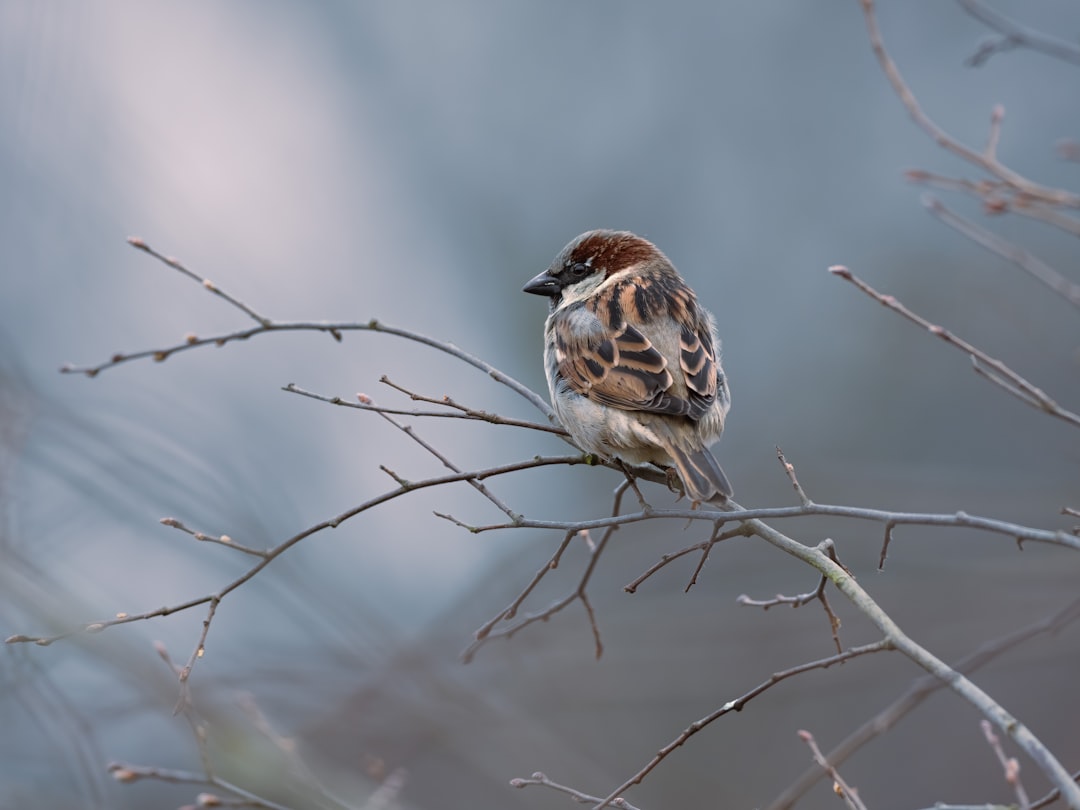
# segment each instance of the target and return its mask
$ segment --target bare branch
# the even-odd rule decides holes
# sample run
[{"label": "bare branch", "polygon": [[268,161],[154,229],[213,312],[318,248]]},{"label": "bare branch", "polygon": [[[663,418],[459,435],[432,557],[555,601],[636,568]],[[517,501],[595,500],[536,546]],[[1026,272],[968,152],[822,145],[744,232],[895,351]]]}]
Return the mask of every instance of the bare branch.
[{"label": "bare branch", "polygon": [[1080,416],[1058,405],[1052,398],[1003,363],[938,325],[933,324],[907,308],[893,296],[880,293],[853,274],[848,268],[837,265],[829,268],[830,273],[847,281],[876,301],[969,355],[982,367],[983,375],[1030,405],[1070,424],[1080,427]]},{"label": "bare branch", "polygon": [[1058,271],[1029,252],[970,220],[950,210],[939,200],[931,195],[925,195],[923,204],[940,220],[971,240],[998,255],[1012,262],[1074,306],[1080,308],[1080,285],[1073,283]]},{"label": "bare branch", "polygon": [[1001,164],[996,158],[962,144],[943,130],[926,115],[900,73],[898,68],[885,48],[876,17],[873,0],[860,0],[863,10],[870,43],[876,57],[888,80],[910,116],[920,128],[940,146],[1002,181],[1015,191],[1049,204],[1080,209],[1080,196],[1066,191],[1036,184]]},{"label": "bare branch", "polygon": [[176,518],[166,517],[158,521],[163,525],[177,529],[190,535],[198,541],[219,544],[249,555],[266,559],[267,552],[262,550],[250,548],[237,543],[228,535],[213,536],[189,528]]},{"label": "bare branch", "polygon": [[572,465],[585,463],[581,456],[538,457],[525,461],[479,470],[434,477],[415,482],[401,481],[397,488],[374,497],[338,515],[308,527],[265,552],[265,556],[248,570],[216,592],[175,604],[136,614],[121,613],[112,619],[88,623],[52,636],[33,636],[21,634],[8,637],[5,643],[30,643],[46,646],[79,633],[95,633],[114,626],[170,615],[213,602],[220,602],[230,593],[256,576],[272,562],[302,540],[327,529],[336,528],[352,518],[377,506],[413,491],[455,482],[482,481],[495,476],[511,473],[521,470],[553,465]]},{"label": "bare branch", "polygon": [[[656,519],[733,522],[754,519],[778,519],[807,516],[822,516],[843,517],[897,525],[917,525],[963,527],[979,529],[1025,541],[1045,543],[1080,550],[1080,538],[1066,531],[1038,529],[982,516],[974,516],[961,511],[951,514],[917,513],[898,512],[878,509],[814,503],[808,506],[773,507],[752,509],[739,507],[732,502],[730,511],[698,509],[700,510],[653,509],[611,517],[577,521],[524,519],[518,524],[505,523],[480,526],[469,526],[459,523],[473,533],[479,533],[517,527],[544,529],[563,531],[604,528]],[[679,554],[698,549],[702,546],[694,546]]]},{"label": "bare branch", "polygon": [[983,45],[968,60],[968,65],[977,66],[984,64],[992,55],[1017,47],[1024,47],[1076,65],[1080,65],[1080,48],[1072,43],[1024,27],[988,7],[978,0],[957,0],[962,8],[969,14],[1002,35],[999,40],[993,40]]},{"label": "bare branch", "polygon": [[1015,194],[1002,182],[985,179],[977,182],[961,178],[950,177],[919,169],[905,171],[905,178],[911,182],[944,190],[963,192],[982,201],[984,213],[993,216],[1010,213],[1054,226],[1074,236],[1080,236],[1080,219],[1063,213],[1051,206],[1024,196]]},{"label": "bare branch", "polygon": [[[698,563],[694,570],[690,579],[684,589],[686,593],[697,583],[698,577],[703,569],[714,546],[718,543],[736,536],[749,536],[748,528],[742,525],[735,529],[722,533],[723,523],[717,522],[714,526],[709,539],[702,544],[698,544],[701,548],[702,553]],[[635,582],[640,583],[645,578],[643,577]],[[651,568],[648,573],[659,569]],[[665,564],[671,560],[664,560]]]},{"label": "bare branch", "polygon": [[803,506],[808,506],[812,503],[810,499],[806,494],[796,477],[794,465],[787,461],[780,447],[776,446],[777,457],[784,469],[785,473],[791,482],[793,487]]},{"label": "bare branch", "polygon": [[691,545],[672,553],[665,554],[655,563],[635,579],[623,587],[627,593],[635,593],[638,587],[647,579],[673,561],[696,551],[702,551],[703,555],[686,590],[696,582],[696,578],[703,566],[710,548],[718,542],[738,536],[748,537],[752,534],[743,524],[737,528],[717,534],[719,526],[715,526],[713,531],[708,540]]},{"label": "bare branch", "polygon": [[[108,765],[108,771],[116,781],[127,784],[146,779],[164,783],[179,784],[205,785],[230,793],[244,801],[243,806],[268,810],[290,810],[290,808],[246,791],[238,786],[218,777],[186,771],[169,769],[118,762],[113,762]],[[211,794],[200,794],[199,803],[203,807],[236,805],[229,801]]]},{"label": "bare branch", "polygon": [[[521,789],[530,786],[543,786],[569,796],[576,802],[585,804],[603,801],[599,798],[554,782],[541,772],[535,772],[531,778],[515,778],[510,781],[511,786]],[[622,798],[617,797],[607,801],[602,805],[618,808],[622,810],[640,810]]]},{"label": "bare branch", "polygon": [[[585,608],[593,635],[596,659],[601,658],[603,647],[594,612],[586,592],[586,588],[601,554],[618,526],[613,524],[606,527],[598,542],[593,543],[587,529],[568,529],[560,545],[547,563],[540,568],[526,587],[511,603],[476,631],[474,640],[461,654],[464,663],[471,662],[479,648],[494,638],[510,638],[524,628],[539,621],[545,621],[579,599]],[[498,630],[494,630],[501,622],[516,619],[519,608],[547,573],[557,567],[569,543],[577,536],[581,537],[589,549],[589,559],[576,587],[573,591],[542,610],[526,615],[514,624]],[[621,506],[622,498],[631,483],[627,478],[616,487],[613,497],[612,516],[617,516]]]},{"label": "bare branch", "polygon": [[246,314],[252,319],[262,326],[268,326],[270,321],[239,300],[230,295],[208,279],[200,276],[183,265],[178,259],[161,254],[148,245],[141,237],[128,237],[128,243],[134,247],[148,254],[192,280],[198,283],[212,293],[218,296]]},{"label": "bare branch", "polygon": [[799,730],[798,735],[809,747],[816,762],[834,781],[833,790],[843,801],[850,810],[867,810],[866,806],[861,800],[857,791],[846,783],[837,770],[826,758],[820,750],[812,734],[805,730]]},{"label": "bare branch", "polygon": [[[404,425],[387,414],[383,413],[379,415],[389,423],[404,433],[439,460],[448,469],[460,474],[462,470],[440,451],[428,442],[417,435],[411,426]],[[513,521],[517,523],[522,517],[515,512],[500,499],[496,496],[478,479],[472,478],[466,482],[492,503]]]},{"label": "bare branch", "polygon": [[882,632],[886,641],[919,666],[945,683],[957,694],[973,706],[1000,731],[1026,752],[1052,783],[1061,790],[1063,796],[1073,807],[1080,807],[1080,789],[1053,753],[1028,728],[970,680],[912,640],[876,603],[848,572],[821,550],[805,546],[758,520],[752,522],[756,535],[772,545],[812,566],[828,577],[853,605]]},{"label": "bare branch", "polygon": [[180,685],[180,695],[173,714],[177,714],[189,706],[191,701],[189,680],[191,672],[196,661],[205,655],[205,643],[218,606],[222,597],[215,595],[209,599],[207,614],[202,624],[202,630],[196,645],[187,663],[179,670],[178,677]]},{"label": "bare branch", "polygon": [[896,525],[894,521],[886,521],[884,532],[884,537],[879,557],[878,570],[882,572],[886,560],[889,546],[893,538],[893,531]]},{"label": "bare branch", "polygon": [[[840,620],[831,607],[825,593],[825,588],[829,580],[826,576],[822,575],[816,588],[809,592],[790,597],[779,594],[769,600],[756,600],[743,593],[735,601],[742,606],[760,607],[765,610],[778,605],[789,605],[794,608],[798,608],[812,601],[819,601],[823,608],[830,623],[832,638],[839,654],[843,649],[839,636]],[[816,547],[827,553],[834,562],[841,565],[835,552],[835,545],[831,539],[827,539]]]},{"label": "bare branch", "polygon": [[[377,413],[406,416],[457,419],[486,422],[492,424],[517,427],[551,433],[565,437],[569,435],[566,430],[558,426],[505,417],[480,410],[462,409],[458,411],[440,411],[413,409],[401,409],[377,405],[366,394],[357,394],[357,402],[348,401],[338,396],[321,395],[301,388],[291,382],[281,388],[284,391],[338,406]],[[449,401],[443,404],[458,408],[462,407]]]},{"label": "bare branch", "polygon": [[162,362],[174,354],[209,345],[221,346],[269,332],[300,331],[319,331],[327,333],[340,342],[345,331],[368,331],[388,334],[425,345],[450,355],[483,372],[497,382],[506,386],[525,399],[553,423],[557,421],[550,405],[545,399],[517,380],[488,363],[448,342],[440,341],[419,333],[386,325],[374,319],[365,323],[355,322],[275,321],[259,314],[249,307],[185,268],[177,261],[164,256],[151,248],[142,239],[132,237],[129,243],[200,283],[258,322],[258,326],[208,338],[189,335],[180,343],[157,349],[115,354],[107,361],[95,366],[76,366],[68,364],[59,369],[63,373],[80,373],[93,378],[103,371],[124,363],[150,358],[157,362]]},{"label": "bare branch", "polygon": [[[1059,789],[1054,788],[1041,798],[1030,805],[1030,810],[1039,810],[1057,801],[1061,798],[1061,793]],[[1080,783],[1080,769],[1072,774],[1072,778],[1074,782]]]},{"label": "bare branch", "polygon": [[1018,810],[1030,810],[1030,801],[1026,791],[1020,779],[1020,766],[1018,760],[1007,756],[1004,751],[999,738],[994,732],[991,724],[987,720],[983,720],[980,725],[985,738],[988,744],[994,752],[1003,769],[1005,780],[1014,790],[1018,803]]},{"label": "bare branch", "polygon": [[[859,727],[827,754],[829,761],[838,766],[873,739],[886,733],[931,695],[946,687],[945,683],[932,675],[925,675],[915,680],[899,698]],[[1057,612],[1034,623],[999,638],[987,642],[957,662],[953,667],[959,672],[969,674],[1028,641],[1042,635],[1054,634],[1080,618],[1080,596]],[[823,777],[820,768],[813,767],[808,769],[788,788],[768,806],[765,810],[791,810],[803,795]]]},{"label": "bare branch", "polygon": [[594,806],[594,810],[613,805],[615,798],[634,785],[638,784],[668,756],[693,736],[709,725],[732,711],[741,711],[748,702],[784,680],[812,670],[824,669],[863,655],[892,650],[893,646],[887,639],[856,647],[826,658],[806,663],[775,673],[768,679],[739,697],[726,703],[715,711],[691,724],[670,742],[660,749],[652,759],[599,803]]}]

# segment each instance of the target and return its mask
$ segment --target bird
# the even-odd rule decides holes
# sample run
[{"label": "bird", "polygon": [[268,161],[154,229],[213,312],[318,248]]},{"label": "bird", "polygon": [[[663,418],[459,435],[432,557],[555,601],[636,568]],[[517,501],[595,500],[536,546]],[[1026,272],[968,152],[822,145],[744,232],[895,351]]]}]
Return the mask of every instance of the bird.
[{"label": "bird", "polygon": [[651,241],[625,230],[590,230],[576,237],[559,252],[550,266],[523,286],[523,292],[549,297],[550,309],[544,328],[544,364],[553,410],[575,443],[584,452],[631,465],[653,464],[669,471],[673,467],[694,506],[706,502],[722,504],[733,496],[732,485],[709,448],[721,435],[731,402],[729,385],[721,365],[715,321],[666,256]]}]

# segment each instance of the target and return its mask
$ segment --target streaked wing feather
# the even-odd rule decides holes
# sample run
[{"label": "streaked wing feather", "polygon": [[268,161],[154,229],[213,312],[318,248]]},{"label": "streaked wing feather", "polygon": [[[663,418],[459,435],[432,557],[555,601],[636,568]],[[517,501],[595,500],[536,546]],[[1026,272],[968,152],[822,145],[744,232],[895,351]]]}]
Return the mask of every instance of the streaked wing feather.
[{"label": "streaked wing feather", "polygon": [[594,332],[578,340],[572,340],[564,330],[556,330],[556,341],[558,370],[573,390],[603,404],[625,410],[638,410],[676,415],[688,414],[691,409],[690,403],[669,393],[674,381],[665,358],[635,326],[625,323],[613,334],[606,330]]},{"label": "streaked wing feather", "polygon": [[684,323],[681,328],[680,341],[680,365],[689,393],[689,415],[696,419],[705,413],[715,400],[717,393],[717,373],[714,353],[711,345],[712,341],[707,328],[694,329]]}]

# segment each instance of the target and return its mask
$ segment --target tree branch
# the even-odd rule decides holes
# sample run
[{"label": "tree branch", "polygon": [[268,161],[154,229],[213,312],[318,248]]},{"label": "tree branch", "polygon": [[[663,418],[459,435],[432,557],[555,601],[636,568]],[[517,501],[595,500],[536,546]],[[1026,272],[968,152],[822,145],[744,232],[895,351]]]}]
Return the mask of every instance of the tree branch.
[{"label": "tree branch", "polygon": [[885,48],[876,17],[873,0],[860,0],[871,46],[879,63],[894,91],[915,123],[937,144],[1002,181],[1014,191],[1053,205],[1080,209],[1080,196],[1066,191],[1034,183],[1000,163],[994,154],[975,150],[961,143],[943,130],[924,112]]},{"label": "tree branch", "polygon": [[1080,48],[1072,43],[1026,28],[975,0],[958,0],[961,7],[970,15],[1002,35],[1001,39],[991,41],[981,46],[967,62],[972,66],[982,66],[992,55],[1017,47],[1024,47],[1076,65],[1080,65]]},{"label": "tree branch", "polygon": [[880,293],[856,276],[846,267],[838,265],[829,268],[830,273],[849,282],[868,296],[949,344],[968,354],[976,365],[977,372],[1033,407],[1075,426],[1080,428],[1080,416],[1060,406],[1042,390],[1029,382],[998,359],[994,358],[941,326],[933,324],[907,308],[893,296]]}]

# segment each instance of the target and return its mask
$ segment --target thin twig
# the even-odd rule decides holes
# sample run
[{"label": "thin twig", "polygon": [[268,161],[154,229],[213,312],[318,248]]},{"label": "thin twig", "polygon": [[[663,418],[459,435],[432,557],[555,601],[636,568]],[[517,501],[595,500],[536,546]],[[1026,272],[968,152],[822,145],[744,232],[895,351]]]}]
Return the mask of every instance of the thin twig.
[{"label": "thin twig", "polygon": [[[717,535],[715,528],[709,539],[686,547],[678,551],[665,554],[657,561],[631,582],[624,586],[624,590],[628,593],[635,593],[638,587],[647,579],[673,561],[696,551],[705,552],[711,545],[736,536],[750,536],[748,529],[741,525],[737,528]],[[703,556],[695,573],[702,567],[705,557]]]},{"label": "thin twig", "polygon": [[816,762],[834,781],[833,790],[843,801],[850,810],[868,810],[859,796],[857,790],[848,785],[836,769],[822,753],[810,731],[800,730],[797,734],[809,747]]},{"label": "thin twig", "polygon": [[[284,735],[275,729],[270,721],[262,711],[252,693],[241,693],[236,701],[255,729],[268,741],[272,744],[284,759],[290,771],[294,774],[305,784],[317,791],[322,800],[332,808],[339,810],[349,810],[350,804],[333,793],[325,786],[301,755],[295,739]],[[371,803],[369,799],[363,810],[367,810]]]},{"label": "thin twig", "polygon": [[1025,249],[1010,242],[997,234],[954,212],[932,195],[925,195],[924,204],[931,213],[943,222],[977,244],[1013,263],[1074,306],[1080,308],[1080,284],[1075,284],[1054,268],[1033,255]]},{"label": "thin twig", "polygon": [[[1058,788],[1054,788],[1041,798],[1030,805],[1030,810],[1038,810],[1056,802],[1061,798],[1061,793]],[[1072,774],[1073,782],[1080,783],[1080,769]]]},{"label": "thin twig", "polygon": [[860,613],[870,620],[883,634],[885,639],[906,657],[943,682],[958,695],[969,703],[1001,732],[1021,748],[1052,783],[1061,790],[1063,798],[1074,808],[1080,808],[1080,789],[1051,750],[1021,722],[969,679],[911,639],[853,578],[850,573],[821,550],[805,546],[757,519],[752,524],[756,534],[770,544],[810,565],[828,577]]},{"label": "thin twig", "polygon": [[784,469],[784,470],[801,502],[805,506],[809,506],[812,502],[803,489],[796,476],[794,465],[789,462],[784,455],[780,447],[776,446],[777,457]]},{"label": "thin twig", "polygon": [[1010,213],[1054,226],[1074,236],[1080,236],[1080,219],[1063,213],[1053,207],[1016,193],[1000,181],[984,179],[978,181],[946,176],[919,169],[905,171],[905,178],[912,182],[944,190],[962,192],[982,200],[984,213],[991,216]]},{"label": "thin twig", "polygon": [[145,779],[166,783],[179,784],[205,785],[230,793],[244,801],[244,805],[239,805],[211,794],[200,794],[199,802],[202,807],[244,806],[269,810],[290,810],[290,808],[246,791],[238,786],[218,777],[186,771],[138,765],[121,762],[111,762],[107,768],[112,777],[119,782],[128,784]]},{"label": "thin twig", "polygon": [[80,633],[94,633],[115,626],[174,614],[216,601],[220,602],[230,593],[256,576],[272,562],[295,545],[308,537],[328,529],[336,528],[352,518],[377,506],[411,492],[450,483],[474,480],[482,481],[495,476],[551,465],[574,465],[584,463],[582,456],[538,457],[529,460],[473,471],[435,477],[413,482],[402,482],[397,488],[374,497],[335,516],[308,527],[265,552],[265,557],[219,591],[138,614],[122,613],[111,619],[87,623],[51,636],[14,635],[7,638],[5,643],[30,643],[46,646]]},{"label": "thin twig", "polygon": [[896,525],[895,521],[887,521],[885,524],[883,541],[879,557],[878,570],[883,571],[888,552],[889,547],[893,539],[893,531]]},{"label": "thin twig", "polygon": [[[530,786],[542,786],[570,796],[576,802],[584,804],[593,803],[601,801],[599,797],[593,796],[550,780],[546,775],[540,772],[534,772],[530,778],[515,778],[510,781],[510,785],[520,789]],[[617,797],[606,802],[606,805],[624,810],[640,810],[622,798]]]},{"label": "thin twig", "polygon": [[162,525],[177,529],[191,536],[201,542],[207,542],[221,545],[249,555],[265,559],[267,551],[250,548],[237,543],[228,535],[213,536],[189,528],[176,518],[166,517],[159,520]]},{"label": "thin twig", "polygon": [[1012,787],[1018,802],[1018,810],[1030,810],[1030,801],[1026,791],[1020,779],[1020,765],[1017,759],[1006,755],[1003,748],[999,737],[995,734],[992,725],[986,720],[982,720],[980,726],[984,737],[994,753],[1002,767],[1005,780]]},{"label": "thin twig", "polygon": [[977,66],[984,64],[993,54],[1017,47],[1021,47],[1040,52],[1060,60],[1080,65],[1080,49],[1074,44],[1022,26],[1012,20],[989,8],[977,0],[957,0],[966,12],[1002,35],[1001,39],[991,41],[981,46],[972,57],[968,58],[968,65]]},{"label": "thin twig", "polygon": [[166,256],[158,252],[147,244],[142,238],[132,236],[127,240],[130,245],[150,255],[199,284],[212,293],[220,297],[236,308],[242,311],[259,324],[264,327],[270,324],[269,320],[239,300],[227,293],[208,279],[201,276],[190,270],[174,257]]},{"label": "thin twig", "polygon": [[[604,651],[596,618],[586,590],[599,558],[618,525],[609,525],[596,543],[592,542],[587,529],[568,529],[561,543],[549,560],[538,570],[529,583],[512,601],[509,605],[481,626],[474,635],[474,641],[460,654],[464,663],[471,662],[480,648],[495,638],[510,638],[526,627],[534,623],[547,620],[574,602],[580,600],[585,608],[594,640],[595,656],[599,659]],[[589,560],[574,590],[542,610],[523,616],[515,623],[507,627],[496,630],[499,624],[517,618],[519,609],[547,573],[557,567],[563,554],[571,541],[578,536],[582,537],[589,549]],[[615,488],[611,516],[618,516],[623,496],[630,485],[630,480],[624,480]]]},{"label": "thin twig", "polygon": [[[839,766],[869,742],[891,730],[900,720],[924,702],[929,696],[946,687],[946,683],[931,675],[925,675],[915,680],[902,695],[849,735],[827,754],[829,761]],[[954,669],[968,675],[1027,641],[1046,634],[1055,634],[1080,618],[1080,596],[1053,614],[1001,637],[984,643],[954,664]],[[810,767],[765,810],[791,810],[798,802],[822,777],[820,768]]]},{"label": "thin twig", "polygon": [[221,601],[221,596],[215,595],[210,598],[207,613],[202,624],[202,630],[196,645],[187,663],[180,669],[178,677],[180,685],[180,695],[173,714],[177,714],[190,705],[190,675],[196,661],[204,657],[206,640],[218,606]]},{"label": "thin twig", "polygon": [[677,737],[660,749],[649,762],[612,792],[598,804],[592,810],[600,810],[604,807],[611,806],[614,799],[634,785],[638,784],[668,756],[693,736],[728,713],[741,711],[747,703],[782,681],[811,670],[824,669],[864,655],[891,650],[893,644],[884,640],[852,648],[826,658],[801,664],[773,674],[765,681],[737,698],[726,703],[718,709],[686,727]]},{"label": "thin twig", "polygon": [[[505,417],[487,412],[468,409],[444,411],[393,408],[375,404],[366,394],[356,394],[357,402],[348,401],[338,396],[322,395],[299,387],[292,382],[282,387],[284,391],[338,406],[377,413],[406,416],[457,419],[486,422],[492,424],[517,427],[551,433],[565,437],[569,435],[566,430],[558,426]],[[454,407],[461,407],[448,402],[443,404]]]},{"label": "thin twig", "polygon": [[[440,461],[445,467],[458,474],[462,473],[462,469],[455,464],[444,454],[428,442],[420,437],[411,426],[405,425],[385,413],[380,413],[381,417],[399,430],[403,432]],[[467,479],[467,483],[475,489],[492,503],[512,521],[517,522],[522,518],[486,487],[479,479]]]},{"label": "thin twig", "polygon": [[297,331],[315,331],[326,332],[340,342],[345,331],[370,331],[392,335],[425,345],[450,355],[483,372],[497,382],[506,386],[525,399],[553,423],[557,422],[553,410],[547,401],[522,383],[483,360],[448,342],[438,340],[416,332],[386,325],[375,319],[365,322],[354,322],[276,321],[256,313],[252,308],[235,298],[224,294],[214,285],[207,286],[205,280],[150,247],[141,239],[133,237],[129,242],[136,247],[195,280],[257,321],[259,326],[206,338],[189,335],[180,343],[161,348],[113,355],[109,360],[94,366],[76,366],[68,364],[60,369],[62,373],[79,373],[93,378],[103,371],[125,363],[149,358],[161,362],[178,353],[209,345],[220,346],[270,332]]},{"label": "thin twig", "polygon": [[[687,594],[697,582],[698,578],[706,563],[714,546],[718,543],[736,536],[749,536],[749,531],[746,527],[741,525],[735,529],[725,532],[721,531],[724,524],[719,522],[714,525],[709,539],[700,545],[702,553],[690,579],[684,589]],[[645,578],[643,577],[635,582],[639,583]]]},{"label": "thin twig", "polygon": [[989,379],[1035,408],[1080,428],[1080,416],[1060,406],[1042,390],[1029,382],[998,359],[994,358],[941,326],[933,324],[907,308],[893,296],[880,293],[855,275],[846,267],[838,265],[829,268],[830,273],[847,281],[868,296],[944,341],[969,355],[976,363],[976,369]]},{"label": "thin twig", "polygon": [[[838,653],[842,652],[843,648],[839,636],[840,620],[831,607],[826,596],[825,588],[829,581],[828,577],[822,575],[816,588],[812,591],[792,596],[777,595],[773,598],[765,600],[756,600],[743,593],[737,597],[736,602],[744,606],[759,607],[765,610],[778,605],[789,605],[794,608],[798,608],[812,601],[819,601],[823,608],[829,621],[832,637]],[[830,539],[826,539],[816,547],[827,553],[833,561],[840,565],[839,560],[835,552],[835,543]]]}]

